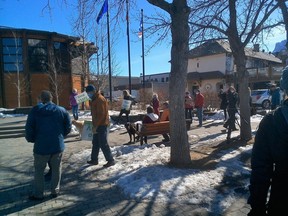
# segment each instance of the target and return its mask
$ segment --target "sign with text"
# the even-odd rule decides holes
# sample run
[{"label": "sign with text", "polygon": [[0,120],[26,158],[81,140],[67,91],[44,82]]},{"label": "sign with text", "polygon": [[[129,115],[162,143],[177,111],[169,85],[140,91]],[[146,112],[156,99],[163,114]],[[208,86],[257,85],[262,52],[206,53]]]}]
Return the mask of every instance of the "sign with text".
[{"label": "sign with text", "polygon": [[92,121],[90,120],[85,120],[84,122],[84,126],[82,131],[81,138],[82,140],[86,140],[91,141],[93,139],[93,135],[92,128],[93,128]]},{"label": "sign with text", "polygon": [[77,103],[79,104],[87,101],[90,100],[90,99],[86,92],[84,92],[75,96],[74,97]]}]

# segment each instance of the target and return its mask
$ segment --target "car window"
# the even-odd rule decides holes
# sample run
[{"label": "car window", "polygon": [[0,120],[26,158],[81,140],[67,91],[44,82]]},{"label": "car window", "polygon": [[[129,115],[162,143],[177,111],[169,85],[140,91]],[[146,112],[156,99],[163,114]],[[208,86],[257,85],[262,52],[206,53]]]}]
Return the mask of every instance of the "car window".
[{"label": "car window", "polygon": [[265,93],[266,90],[254,90],[252,91],[251,92],[251,96],[260,95],[264,93]]}]

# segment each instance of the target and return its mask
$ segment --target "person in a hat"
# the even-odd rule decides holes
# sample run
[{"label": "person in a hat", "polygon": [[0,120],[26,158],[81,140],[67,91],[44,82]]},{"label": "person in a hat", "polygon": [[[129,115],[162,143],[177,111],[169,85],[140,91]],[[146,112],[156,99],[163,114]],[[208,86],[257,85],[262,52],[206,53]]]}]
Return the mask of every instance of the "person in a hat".
[{"label": "person in a hat", "polygon": [[274,84],[271,84],[269,91],[269,93],[271,97],[271,110],[275,110],[280,104],[280,88],[275,85],[277,84],[272,83]]},{"label": "person in a hat", "polygon": [[93,132],[92,147],[91,156],[91,160],[87,161],[88,164],[93,165],[98,165],[98,161],[99,151],[101,149],[107,162],[103,167],[109,167],[115,165],[115,162],[111,152],[111,150],[107,139],[109,131],[109,122],[108,103],[104,96],[102,95],[100,91],[97,91],[94,85],[88,85],[85,89],[87,93],[91,100],[90,106],[91,108],[92,121],[93,129],[92,127]]},{"label": "person in a hat", "polygon": [[280,86],[284,91],[284,101],[282,105],[264,116],[260,123],[255,137],[255,141],[253,146],[251,160],[251,173],[249,191],[250,189],[250,194],[248,202],[251,206],[251,210],[248,216],[261,215],[277,216],[280,215],[288,215],[287,205],[288,201],[288,99],[287,95],[288,91],[288,65],[284,70],[280,82]]},{"label": "person in a hat", "polygon": [[30,200],[44,200],[44,173],[47,163],[50,163],[51,169],[51,197],[54,198],[58,196],[60,190],[61,170],[61,164],[63,152],[65,147],[64,143],[64,139],[70,132],[72,127],[69,113],[62,107],[58,106],[52,102],[52,95],[50,91],[43,90],[40,95],[41,103],[39,103],[33,107],[28,116],[25,127],[25,137],[28,142],[34,143],[33,153],[34,155],[34,167],[35,171],[34,176],[34,191],[33,195],[29,196]]}]

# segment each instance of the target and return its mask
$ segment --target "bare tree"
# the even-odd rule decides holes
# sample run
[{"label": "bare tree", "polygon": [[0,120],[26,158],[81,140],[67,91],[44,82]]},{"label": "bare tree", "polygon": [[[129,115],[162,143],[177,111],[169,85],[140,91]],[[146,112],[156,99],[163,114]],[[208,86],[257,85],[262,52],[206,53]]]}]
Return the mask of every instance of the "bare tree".
[{"label": "bare tree", "polygon": [[282,13],[284,25],[285,25],[286,35],[286,48],[288,51],[288,12],[287,3],[286,5],[287,0],[277,0],[279,7]]},{"label": "bare tree", "polygon": [[[27,81],[27,77],[25,74],[21,73],[21,70],[23,70],[22,53],[22,45],[23,44],[19,43],[20,38],[18,38],[16,33],[14,32],[12,32],[13,37],[14,41],[14,45],[13,53],[8,53],[9,57],[14,60],[14,64],[16,71],[16,80],[14,77],[12,73],[10,71],[9,74],[10,74],[9,78],[11,82],[16,87],[17,91],[17,106],[20,107],[21,107],[21,97],[25,91],[28,85]],[[11,49],[7,48],[7,52],[8,51]],[[2,48],[6,49],[5,47]]]},{"label": "bare tree", "polygon": [[274,0],[265,0],[253,1],[247,0],[239,1],[235,0],[223,1],[215,0],[211,1],[200,0],[194,1],[192,13],[190,15],[190,24],[192,29],[191,36],[191,41],[200,42],[210,39],[214,39],[225,38],[229,40],[231,50],[235,61],[236,69],[237,81],[239,85],[241,124],[244,127],[241,127],[240,136],[242,140],[249,140],[252,136],[251,132],[250,113],[249,99],[248,80],[249,75],[246,66],[245,47],[250,43],[256,40],[260,32],[270,29],[281,24],[278,20],[269,19],[273,13],[278,7],[274,2]]},{"label": "bare tree", "polygon": [[65,86],[63,82],[62,76],[60,76],[61,70],[61,64],[58,64],[58,62],[61,62],[61,59],[57,59],[57,58],[55,55],[53,47],[49,46],[48,51],[48,60],[49,58],[48,66],[47,70],[48,69],[47,73],[50,81],[50,83],[54,98],[56,99],[56,104],[59,105],[59,97],[61,94]]},{"label": "bare tree", "polygon": [[184,95],[187,79],[186,81],[188,61],[189,43],[189,29],[188,20],[190,12],[190,9],[187,4],[187,0],[179,0],[169,3],[163,0],[148,0],[149,3],[158,7],[168,13],[171,19],[171,34],[172,38],[171,57],[171,67],[169,91],[170,115],[171,148],[170,163],[175,166],[185,166],[190,164],[191,160],[189,146],[186,129],[185,118],[183,106],[184,102],[184,97],[179,97],[179,95]]}]

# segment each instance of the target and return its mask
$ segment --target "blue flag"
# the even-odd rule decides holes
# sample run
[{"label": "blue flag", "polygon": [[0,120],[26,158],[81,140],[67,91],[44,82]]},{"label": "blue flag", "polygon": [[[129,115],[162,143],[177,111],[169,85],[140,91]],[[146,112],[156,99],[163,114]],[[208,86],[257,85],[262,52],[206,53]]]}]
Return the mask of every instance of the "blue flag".
[{"label": "blue flag", "polygon": [[140,38],[142,38],[143,32],[142,31],[143,23],[141,18],[139,29],[138,36]]},{"label": "blue flag", "polygon": [[96,20],[97,22],[98,25],[99,23],[99,22],[103,15],[107,12],[108,12],[108,0],[105,0],[99,13]]}]

